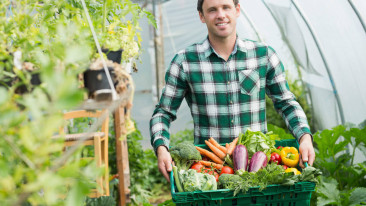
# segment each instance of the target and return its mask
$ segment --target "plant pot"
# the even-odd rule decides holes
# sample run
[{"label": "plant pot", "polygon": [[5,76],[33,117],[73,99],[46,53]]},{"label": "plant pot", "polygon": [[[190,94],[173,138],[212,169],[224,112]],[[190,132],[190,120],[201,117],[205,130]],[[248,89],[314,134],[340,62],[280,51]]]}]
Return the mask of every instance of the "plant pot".
[{"label": "plant pot", "polygon": [[102,52],[106,54],[107,58],[112,61],[119,64],[121,63],[122,54],[123,50],[122,49],[115,51],[111,51],[108,49],[102,49]]},{"label": "plant pot", "polygon": [[0,81],[0,87],[3,87],[8,88],[12,86],[14,81],[14,79],[10,77],[3,77]]},{"label": "plant pot", "polygon": [[[40,75],[38,72],[36,73],[32,73],[31,75],[31,79],[30,81],[31,85],[36,86],[41,84]],[[27,86],[23,84],[21,85],[20,86],[16,88],[15,92],[21,94],[23,94],[31,91],[27,88]]]},{"label": "plant pot", "polygon": [[[107,89],[111,89],[111,88],[108,81],[107,76],[104,70],[105,69],[96,70],[92,70],[88,69],[83,73],[84,81],[84,85],[87,90],[88,90],[89,94],[89,96],[92,96],[93,95],[95,91],[100,90]],[[116,76],[114,72],[114,68],[110,67],[108,67],[109,72],[111,76],[114,87],[116,84]]]}]

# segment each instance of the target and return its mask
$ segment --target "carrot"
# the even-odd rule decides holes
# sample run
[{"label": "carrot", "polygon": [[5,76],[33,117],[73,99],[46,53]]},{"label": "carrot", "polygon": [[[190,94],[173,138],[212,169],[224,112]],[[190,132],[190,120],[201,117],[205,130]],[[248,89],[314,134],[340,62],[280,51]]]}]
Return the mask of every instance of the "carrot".
[{"label": "carrot", "polygon": [[212,162],[206,161],[200,160],[202,161],[198,161],[205,166],[210,167],[212,166],[217,169],[222,169],[223,165],[221,164],[217,164]]},{"label": "carrot", "polygon": [[208,141],[213,144],[213,145],[219,149],[225,154],[227,153],[227,149],[219,144],[215,139],[211,137]]},{"label": "carrot", "polygon": [[227,142],[225,146],[226,148],[227,150],[229,148],[229,144]]},{"label": "carrot", "polygon": [[229,148],[228,149],[227,154],[231,155],[233,152],[235,148],[238,141],[238,137],[236,138],[229,144]]},{"label": "carrot", "polygon": [[202,148],[196,146],[196,148],[200,153],[200,154],[209,158],[216,163],[221,164],[225,163],[217,156],[213,153],[208,151],[209,150],[206,150]]},{"label": "carrot", "polygon": [[205,140],[206,145],[211,149],[211,151],[223,160],[225,159],[226,154],[216,147],[211,143],[209,141]]}]

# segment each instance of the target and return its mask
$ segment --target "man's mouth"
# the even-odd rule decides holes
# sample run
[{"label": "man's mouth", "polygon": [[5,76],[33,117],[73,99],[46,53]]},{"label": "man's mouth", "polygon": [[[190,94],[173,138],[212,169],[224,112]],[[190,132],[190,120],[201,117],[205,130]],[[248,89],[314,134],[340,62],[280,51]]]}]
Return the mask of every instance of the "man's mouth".
[{"label": "man's mouth", "polygon": [[229,24],[226,22],[222,23],[215,24],[218,26],[223,26]]}]

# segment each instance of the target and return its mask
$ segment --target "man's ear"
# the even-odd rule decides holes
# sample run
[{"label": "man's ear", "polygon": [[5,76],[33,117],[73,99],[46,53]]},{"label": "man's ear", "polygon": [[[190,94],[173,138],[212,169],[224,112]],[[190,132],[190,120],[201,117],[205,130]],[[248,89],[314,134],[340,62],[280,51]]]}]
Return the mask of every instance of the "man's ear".
[{"label": "man's ear", "polygon": [[238,17],[240,16],[240,4],[238,3],[235,9],[236,9],[236,14],[237,12],[236,17]]},{"label": "man's ear", "polygon": [[204,14],[203,13],[199,11],[199,16],[202,23],[206,23],[205,22]]}]

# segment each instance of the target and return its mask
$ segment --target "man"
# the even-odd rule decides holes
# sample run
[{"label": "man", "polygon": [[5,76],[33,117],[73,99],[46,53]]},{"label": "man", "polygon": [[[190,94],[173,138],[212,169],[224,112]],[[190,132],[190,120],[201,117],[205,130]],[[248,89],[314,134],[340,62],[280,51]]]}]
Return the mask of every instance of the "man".
[{"label": "man", "polygon": [[267,132],[265,113],[265,93],[272,99],[277,110],[281,113],[293,135],[299,140],[301,157],[300,164],[303,168],[303,162],[307,162],[312,165],[315,157],[310,130],[304,112],[289,90],[285,77],[282,64],[272,48],[256,42],[237,39],[236,28],[236,21],[240,14],[240,5],[237,0],[198,0],[197,8],[201,21],[206,24],[209,37],[202,42],[191,46],[180,52],[174,57],[166,74],[166,82],[161,99],[154,112],[150,123],[151,141],[158,158],[158,166],[160,171],[168,181],[172,161],[169,151],[169,130],[170,122],[176,120],[176,112],[185,97],[190,108],[194,123],[195,144],[203,142],[211,136],[220,142],[229,142],[248,128],[257,131]]}]

